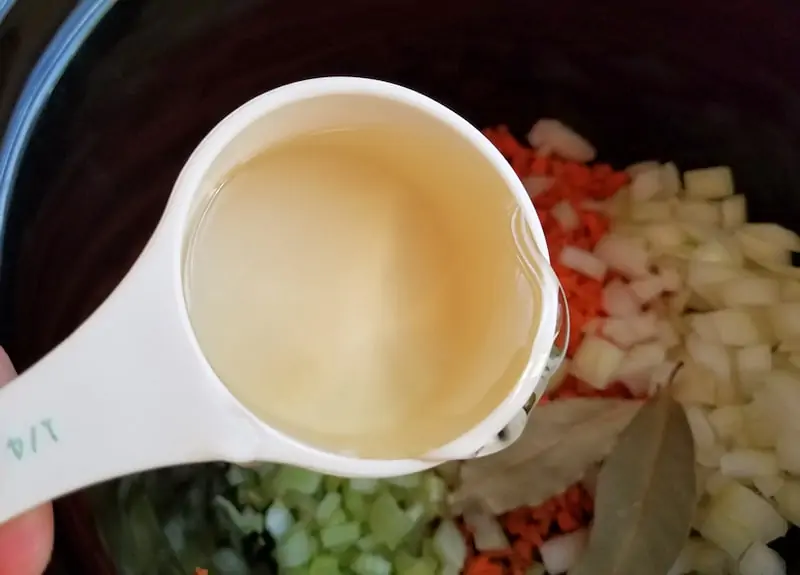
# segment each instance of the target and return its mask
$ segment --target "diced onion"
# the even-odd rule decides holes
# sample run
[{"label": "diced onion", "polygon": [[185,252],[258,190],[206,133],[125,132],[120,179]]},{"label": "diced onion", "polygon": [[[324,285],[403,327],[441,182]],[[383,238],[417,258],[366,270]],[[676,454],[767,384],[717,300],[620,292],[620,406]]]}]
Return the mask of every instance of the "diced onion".
[{"label": "diced onion", "polygon": [[616,279],[611,281],[604,287],[602,295],[602,301],[603,307],[606,313],[611,316],[627,317],[635,315],[639,313],[641,307],[634,294],[626,284]]},{"label": "diced onion", "polygon": [[772,326],[776,337],[780,340],[788,340],[800,338],[800,302],[789,302],[775,305],[770,308],[769,313]]},{"label": "diced onion", "polygon": [[637,202],[632,204],[629,209],[629,216],[631,221],[639,223],[660,222],[667,222],[671,220],[674,206],[674,202],[669,200],[659,201],[655,201]]},{"label": "diced onion", "polygon": [[709,413],[708,418],[717,437],[724,441],[731,441],[741,433],[744,427],[744,414],[741,406],[737,405],[725,405],[717,408]]},{"label": "diced onion", "polygon": [[729,307],[752,306],[767,306],[777,304],[780,299],[780,282],[774,278],[758,277],[741,277],[725,282],[721,287],[721,296],[723,304]]},{"label": "diced onion", "polygon": [[665,197],[671,197],[679,195],[682,186],[680,173],[676,166],[673,162],[669,162],[662,165],[660,170],[662,193]]},{"label": "diced onion", "polygon": [[762,543],[756,541],[746,550],[739,563],[739,575],[786,575],[786,570],[785,562],[781,558],[779,554]]},{"label": "diced onion", "polygon": [[771,498],[775,496],[783,485],[786,479],[779,475],[766,475],[764,476],[760,476],[753,478],[753,485],[764,497]]},{"label": "diced onion", "polygon": [[798,430],[792,426],[781,431],[777,438],[775,448],[778,466],[783,470],[795,475],[800,475],[800,441],[798,441]]},{"label": "diced onion", "polygon": [[770,452],[753,450],[746,450],[734,450],[723,455],[720,461],[720,471],[727,476],[738,479],[752,479],[759,476],[772,475],[777,475],[779,471],[777,458],[775,454]]},{"label": "diced onion", "polygon": [[660,166],[656,165],[654,169],[642,171],[633,176],[630,185],[630,196],[633,201],[638,202],[642,202],[650,200],[658,196],[662,189],[662,182],[660,172]]},{"label": "diced onion", "polygon": [[780,513],[789,521],[795,525],[800,526],[800,481],[795,479],[785,480],[784,483],[775,495],[775,502]]},{"label": "diced onion", "polygon": [[565,246],[561,252],[559,260],[561,264],[586,276],[596,280],[603,280],[607,271],[607,265],[601,259],[586,251],[572,246]]},{"label": "diced onion", "polygon": [[506,548],[510,545],[502,527],[492,515],[477,509],[468,509],[463,515],[464,522],[472,531],[475,546],[480,552],[501,550]]},{"label": "diced onion", "polygon": [[727,352],[723,345],[708,342],[703,340],[694,334],[690,334],[686,340],[687,351],[694,361],[698,364],[707,368],[717,379],[724,380],[730,380],[731,376],[731,371],[730,360]]},{"label": "diced onion", "polygon": [[619,346],[625,348],[654,339],[658,335],[656,315],[650,311],[646,313],[624,318],[608,318],[604,323],[602,333]]},{"label": "diced onion", "polygon": [[556,119],[540,119],[534,125],[528,135],[528,140],[533,148],[548,148],[561,157],[565,159],[583,163],[591,162],[596,157],[596,150],[586,139]]},{"label": "diced onion", "polygon": [[614,374],[617,370],[625,357],[625,352],[610,342],[595,336],[586,336],[574,356],[572,363],[572,373],[579,379],[597,389],[605,389],[609,384]]},{"label": "diced onion", "polygon": [[580,225],[580,217],[576,211],[568,201],[560,201],[549,211],[559,224],[563,230],[568,232],[577,229]]},{"label": "diced onion", "polygon": [[547,573],[552,574],[558,574],[565,573],[576,563],[586,546],[588,539],[588,533],[584,528],[570,533],[553,537],[544,542],[539,548],[540,554]]},{"label": "diced onion", "polygon": [[522,183],[531,199],[549,190],[552,186],[554,182],[554,178],[545,176],[532,175],[522,179]]},{"label": "diced onion", "polygon": [[694,199],[720,199],[732,195],[734,191],[733,176],[730,168],[722,166],[720,167],[715,167],[692,170],[684,172],[683,178],[687,197]]},{"label": "diced onion", "polygon": [[451,520],[446,519],[441,522],[433,537],[433,544],[434,548],[438,554],[447,565],[461,570],[466,560],[468,550],[459,530]]},{"label": "diced onion", "polygon": [[647,275],[649,258],[647,251],[644,246],[632,239],[610,233],[600,240],[595,248],[595,255],[610,267],[629,277],[635,278]]},{"label": "diced onion", "polygon": [[632,179],[641,174],[650,171],[659,170],[660,163],[654,160],[649,160],[635,163],[630,165],[625,168],[625,171],[629,176]]},{"label": "diced onion", "polygon": [[712,427],[708,420],[706,413],[702,408],[695,406],[687,406],[685,410],[687,418],[696,446],[700,449],[710,448],[715,444],[716,438]]},{"label": "diced onion", "polygon": [[746,200],[744,195],[733,195],[723,200],[720,204],[722,227],[726,229],[735,229],[745,224],[747,216]]},{"label": "diced onion", "polygon": [[663,293],[664,289],[664,285],[662,279],[658,276],[651,276],[653,275],[634,280],[630,284],[630,288],[640,302],[644,304],[648,303]]},{"label": "diced onion", "polygon": [[618,368],[615,377],[619,379],[647,376],[649,382],[649,374],[666,360],[666,350],[663,345],[657,342],[638,344],[630,349]]},{"label": "diced onion", "polygon": [[[716,226],[721,217],[719,206],[715,203],[700,201],[680,201],[675,208],[675,216],[679,221],[707,226]],[[693,228],[687,228],[690,232]]]}]

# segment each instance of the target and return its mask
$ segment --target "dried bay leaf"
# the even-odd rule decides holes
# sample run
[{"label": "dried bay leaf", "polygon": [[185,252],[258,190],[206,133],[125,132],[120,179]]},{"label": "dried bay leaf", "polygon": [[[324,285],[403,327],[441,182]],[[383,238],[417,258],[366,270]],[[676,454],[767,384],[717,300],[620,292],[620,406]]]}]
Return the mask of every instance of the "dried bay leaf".
[{"label": "dried bay leaf", "polygon": [[578,398],[554,401],[534,409],[521,437],[506,449],[488,457],[470,460],[462,464],[459,487],[451,495],[451,503],[456,509],[477,502],[496,514],[502,513],[523,505],[536,505],[562,492],[572,484],[582,479],[587,469],[610,453],[619,434],[626,428],[642,405],[641,401],[591,398]]},{"label": "dried bay leaf", "polygon": [[646,404],[620,436],[616,446],[600,470],[595,503],[595,517],[587,549],[569,575],[663,575],[670,570],[686,542],[695,511],[696,491],[694,441],[683,408],[667,393],[661,393]]}]

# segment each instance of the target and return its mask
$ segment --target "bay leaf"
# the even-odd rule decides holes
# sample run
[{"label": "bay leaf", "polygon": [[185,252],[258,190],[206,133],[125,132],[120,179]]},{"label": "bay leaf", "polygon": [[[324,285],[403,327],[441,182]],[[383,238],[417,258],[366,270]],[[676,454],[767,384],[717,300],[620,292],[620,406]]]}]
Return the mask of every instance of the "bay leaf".
[{"label": "bay leaf", "polygon": [[669,394],[662,392],[647,402],[620,436],[616,446],[605,462],[599,474],[595,504],[595,517],[587,549],[569,575],[663,575],[670,570],[686,542],[695,510],[696,492],[694,441],[684,410]]},{"label": "bay leaf", "polygon": [[553,401],[534,409],[522,435],[517,441],[502,451],[489,456],[464,462],[461,467],[459,487],[451,495],[451,503],[457,510],[475,502],[497,514],[525,505],[536,505],[561,492],[574,483],[581,480],[588,469],[610,453],[619,434],[626,428],[642,405],[641,401],[593,398],[578,398]]}]

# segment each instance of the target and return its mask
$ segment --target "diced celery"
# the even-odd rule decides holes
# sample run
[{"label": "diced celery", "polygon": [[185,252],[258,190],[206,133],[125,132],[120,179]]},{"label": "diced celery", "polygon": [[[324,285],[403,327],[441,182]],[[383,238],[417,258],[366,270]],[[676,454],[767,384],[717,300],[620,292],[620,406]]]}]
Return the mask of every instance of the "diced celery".
[{"label": "diced celery", "polygon": [[264,524],[264,516],[251,508],[247,507],[241,511],[232,503],[227,499],[221,496],[216,496],[212,502],[238,530],[243,534],[247,534],[262,531]]},{"label": "diced celery", "polygon": [[466,545],[460,532],[453,522],[449,520],[443,520],[435,533],[433,539],[434,548],[444,564],[461,569],[466,559],[467,551]]},{"label": "diced celery", "polygon": [[256,473],[262,478],[271,475],[281,467],[277,464],[269,462],[261,462],[255,469]]},{"label": "diced celery", "polygon": [[328,521],[333,513],[340,508],[341,500],[341,496],[339,493],[329,492],[322,499],[316,509],[316,521],[324,526]]},{"label": "diced celery", "polygon": [[264,526],[266,530],[276,541],[281,539],[292,526],[294,523],[294,519],[291,513],[285,505],[280,500],[276,500],[267,511],[265,515]]},{"label": "diced celery", "polygon": [[240,467],[231,465],[226,472],[226,479],[229,484],[233,486],[239,486],[247,481],[247,477],[244,470]]},{"label": "diced celery", "polygon": [[336,508],[331,514],[325,526],[340,525],[348,522],[348,518],[345,512],[340,508]]},{"label": "diced celery", "polygon": [[446,495],[447,489],[446,483],[440,476],[432,472],[429,472],[424,475],[423,485],[428,502],[436,506],[444,503]]},{"label": "diced celery", "polygon": [[387,479],[388,483],[404,489],[413,489],[419,486],[421,482],[421,474],[417,473],[405,475],[390,478]]},{"label": "diced celery", "polygon": [[413,567],[419,559],[404,550],[400,550],[394,555],[393,563],[395,570],[399,573],[404,573]]},{"label": "diced celery", "polygon": [[437,563],[433,560],[429,558],[416,559],[409,567],[402,569],[398,569],[398,575],[437,575]]},{"label": "diced celery", "polygon": [[322,555],[315,558],[311,563],[308,573],[308,575],[339,575],[341,572],[338,561],[335,557]]},{"label": "diced celery", "polygon": [[376,539],[373,535],[368,535],[363,537],[357,542],[357,546],[360,550],[365,551],[371,551],[377,547],[378,543]]},{"label": "diced celery", "polygon": [[391,575],[392,566],[390,562],[381,556],[376,554],[370,554],[364,553],[358,557],[356,561],[352,564],[351,569],[358,575]]},{"label": "diced celery", "polygon": [[269,503],[269,499],[263,494],[258,486],[250,486],[249,482],[240,485],[237,489],[237,500],[240,505],[247,506],[251,506],[257,509],[265,509]]},{"label": "diced celery", "polygon": [[363,521],[367,519],[369,511],[369,506],[365,497],[362,493],[354,490],[346,490],[344,497],[344,508],[354,520]]},{"label": "diced celery", "polygon": [[405,510],[406,517],[414,524],[420,521],[426,513],[426,506],[418,502],[413,504]]},{"label": "diced celery", "polygon": [[308,495],[313,495],[320,488],[323,478],[321,474],[310,470],[289,466],[283,466],[279,470],[274,479],[275,492],[279,495],[291,492],[296,492]]},{"label": "diced celery", "polygon": [[294,491],[285,494],[282,499],[286,506],[295,512],[298,517],[309,520],[313,519],[316,515],[318,505],[317,501],[313,496],[298,492]]},{"label": "diced celery", "polygon": [[324,477],[323,484],[324,489],[329,492],[337,491],[342,487],[346,480],[340,477],[328,475]]},{"label": "diced celery", "polygon": [[394,550],[413,527],[414,523],[410,520],[399,506],[396,501],[387,491],[377,497],[370,510],[368,525],[376,540],[386,545],[390,550]]},{"label": "diced celery", "polygon": [[280,566],[290,568],[306,564],[311,558],[312,545],[310,537],[306,531],[298,529],[290,534],[283,542],[279,544],[276,550],[276,558]]},{"label": "diced celery", "polygon": [[212,563],[216,569],[215,571],[221,575],[249,575],[250,569],[246,562],[233,549],[224,548],[215,552],[212,558]]},{"label": "diced celery", "polygon": [[349,480],[349,487],[354,491],[365,493],[371,493],[375,492],[378,486],[378,480],[370,478],[353,478]]},{"label": "diced celery", "polygon": [[323,547],[328,549],[352,545],[357,542],[361,534],[361,530],[359,524],[354,522],[344,524],[329,526],[322,529],[320,533],[321,540]]}]

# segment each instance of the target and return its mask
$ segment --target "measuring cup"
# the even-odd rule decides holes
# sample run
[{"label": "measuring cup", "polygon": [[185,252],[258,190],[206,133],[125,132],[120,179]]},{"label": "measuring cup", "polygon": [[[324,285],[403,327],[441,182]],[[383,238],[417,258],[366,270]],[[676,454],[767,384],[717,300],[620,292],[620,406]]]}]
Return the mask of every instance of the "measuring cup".
[{"label": "measuring cup", "polygon": [[[97,482],[153,468],[196,462],[222,460],[240,463],[266,461],[290,464],[344,476],[396,476],[425,469],[447,460],[467,458],[502,447],[506,438],[496,437],[521,411],[532,396],[540,396],[545,382],[541,377],[551,359],[559,306],[557,281],[549,266],[543,232],[531,202],[509,164],[483,136],[455,113],[416,92],[383,82],[354,78],[322,78],[291,84],[255,98],[229,115],[200,143],[180,173],[159,224],[134,266],[106,301],[74,333],[0,393],[0,523],[40,503]],[[187,239],[191,237],[198,216],[227,172],[267,148],[294,137],[321,130],[375,123],[397,123],[408,129],[438,130],[457,135],[476,154],[494,167],[518,206],[516,222],[520,254],[528,259],[540,280],[543,305],[540,324],[525,372],[510,394],[481,422],[445,446],[414,460],[366,460],[325,452],[300,442],[263,423],[234,398],[207,363],[193,333],[184,299],[183,264]]]}]

